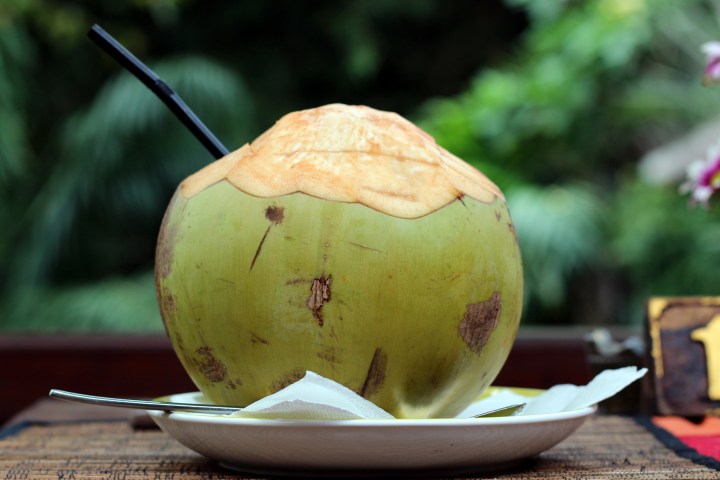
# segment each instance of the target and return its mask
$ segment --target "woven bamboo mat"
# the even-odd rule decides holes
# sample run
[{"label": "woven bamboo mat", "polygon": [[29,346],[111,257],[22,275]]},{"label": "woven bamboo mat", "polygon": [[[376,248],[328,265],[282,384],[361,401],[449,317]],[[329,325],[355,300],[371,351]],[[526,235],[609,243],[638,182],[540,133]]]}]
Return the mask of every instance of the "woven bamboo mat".
[{"label": "woven bamboo mat", "polygon": [[[253,478],[257,477],[237,475],[222,468],[183,447],[159,430],[134,430],[125,422],[84,422],[40,425],[25,425],[6,432],[0,443],[0,478],[8,479],[85,478],[122,479],[210,479]],[[595,416],[563,443],[511,471],[477,474],[475,478],[524,479],[601,479],[612,478],[635,479],[703,479],[720,478],[720,472],[693,462],[676,454],[660,442],[644,427],[629,418],[610,416]]]}]

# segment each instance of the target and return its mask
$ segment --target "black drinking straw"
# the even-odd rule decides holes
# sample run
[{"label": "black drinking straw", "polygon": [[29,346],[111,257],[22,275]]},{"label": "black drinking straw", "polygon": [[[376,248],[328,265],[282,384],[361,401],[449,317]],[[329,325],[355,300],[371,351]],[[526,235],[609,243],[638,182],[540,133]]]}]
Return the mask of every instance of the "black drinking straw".
[{"label": "black drinking straw", "polygon": [[88,37],[149,88],[173,113],[179,119],[217,160],[230,152],[202,122],[176,93],[163,80],[103,29],[97,25],[93,25],[88,33]]}]

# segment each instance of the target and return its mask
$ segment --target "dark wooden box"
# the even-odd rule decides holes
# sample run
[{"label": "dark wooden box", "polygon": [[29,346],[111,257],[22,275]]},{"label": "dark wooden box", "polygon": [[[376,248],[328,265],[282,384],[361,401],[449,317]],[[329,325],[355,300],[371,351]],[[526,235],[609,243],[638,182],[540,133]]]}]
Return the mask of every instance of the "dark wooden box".
[{"label": "dark wooden box", "polygon": [[645,383],[650,413],[691,417],[720,413],[720,398],[716,389],[720,386],[720,374],[718,370],[720,359],[720,297],[652,297],[647,302],[646,320],[647,362],[651,372]]}]

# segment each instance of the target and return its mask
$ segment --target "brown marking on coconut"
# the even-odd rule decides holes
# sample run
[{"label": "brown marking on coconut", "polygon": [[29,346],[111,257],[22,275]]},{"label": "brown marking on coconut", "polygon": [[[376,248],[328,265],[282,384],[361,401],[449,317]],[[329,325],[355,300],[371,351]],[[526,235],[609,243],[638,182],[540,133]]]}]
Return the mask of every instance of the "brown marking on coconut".
[{"label": "brown marking on coconut", "polygon": [[170,325],[176,321],[176,306],[175,297],[169,292],[167,288],[162,288],[162,294],[158,293],[158,298],[161,305],[161,317],[164,329],[169,338],[173,329],[172,329]]},{"label": "brown marking on coconut", "polygon": [[379,253],[382,253],[381,250],[371,247],[365,244],[361,244],[353,242],[347,242],[351,245],[364,249]]},{"label": "brown marking on coconut", "polygon": [[156,286],[159,278],[166,278],[172,273],[173,254],[174,254],[172,246],[177,232],[177,228],[173,226],[172,228],[168,227],[164,223],[160,230],[165,232],[159,236],[164,240],[156,245]]},{"label": "brown marking on coconut", "polygon": [[507,226],[514,238],[516,244],[518,244],[518,239],[516,230],[513,223],[512,222],[508,222]]},{"label": "brown marking on coconut", "polygon": [[358,394],[365,398],[369,398],[381,388],[385,380],[387,368],[387,354],[378,347],[374,353],[368,369],[365,380]]},{"label": "brown marking on coconut", "polygon": [[317,357],[331,364],[338,363],[337,352],[335,347],[329,346],[324,346],[320,351],[316,353]]},{"label": "brown marking on coconut", "polygon": [[202,375],[210,381],[215,383],[223,381],[227,375],[227,368],[224,363],[217,359],[213,353],[213,349],[207,346],[202,346],[195,351],[196,355],[193,359],[196,366]]},{"label": "brown marking on coconut", "polygon": [[478,352],[482,351],[490,336],[497,326],[501,305],[501,300],[499,292],[495,291],[490,298],[482,302],[467,305],[465,313],[459,325],[457,333],[473,351]]},{"label": "brown marking on coconut", "polygon": [[502,216],[501,212],[497,211],[495,213],[495,217],[498,223],[501,220]]},{"label": "brown marking on coconut", "polygon": [[323,263],[323,268],[322,270],[324,273],[328,258],[328,252],[331,245],[328,241],[324,245]]},{"label": "brown marking on coconut", "polygon": [[286,387],[296,382],[304,377],[307,371],[300,369],[294,369],[284,374],[278,379],[273,382],[270,389],[274,392],[281,390]]},{"label": "brown marking on coconut", "polygon": [[333,278],[332,275],[325,276],[321,275],[319,278],[313,279],[311,287],[311,292],[306,302],[306,304],[321,327],[324,325],[324,321],[321,310],[325,303],[331,300],[331,286]]},{"label": "brown marking on coconut", "polygon": [[170,340],[174,339],[175,347],[175,349],[178,353],[183,359],[188,360],[188,356],[186,352],[185,351],[184,345],[182,337],[179,333],[180,332],[175,331],[175,333]]},{"label": "brown marking on coconut", "polygon": [[265,211],[265,217],[271,222],[276,225],[282,223],[284,219],[284,208],[273,205],[267,207]]},{"label": "brown marking on coconut", "polygon": [[250,332],[251,336],[251,337],[250,341],[254,344],[261,344],[266,345],[270,344],[270,341],[262,337],[261,337],[254,332]]},{"label": "brown marking on coconut", "polygon": [[249,269],[251,272],[259,256],[262,249],[264,243],[272,227],[272,224],[267,227],[267,228],[262,237],[259,243],[253,258],[251,262],[250,269]]},{"label": "brown marking on coconut", "polygon": [[174,257],[173,247],[177,233],[177,227],[173,225],[172,228],[169,224],[170,213],[173,209],[174,205],[177,200],[177,195],[174,194],[163,217],[160,228],[159,238],[163,240],[156,244],[156,261],[155,278],[156,290],[158,287],[160,278],[165,278],[169,276],[172,270],[173,257]]},{"label": "brown marking on coconut", "polygon": [[174,295],[173,295],[166,286],[161,289],[160,300],[165,314],[163,317],[164,322],[174,319],[176,312],[176,303]]},{"label": "brown marking on coconut", "polygon": [[265,217],[271,222],[265,231],[259,243],[250,265],[250,270],[251,272],[262,250],[262,248],[273,226],[283,223],[284,217],[284,208],[273,205],[269,205],[265,210]]}]

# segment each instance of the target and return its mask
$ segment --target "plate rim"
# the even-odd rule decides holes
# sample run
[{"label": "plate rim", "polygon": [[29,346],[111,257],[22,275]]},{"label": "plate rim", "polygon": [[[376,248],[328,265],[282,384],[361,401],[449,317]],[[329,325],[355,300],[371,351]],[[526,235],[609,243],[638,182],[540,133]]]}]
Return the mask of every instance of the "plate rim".
[{"label": "plate rim", "polygon": [[[514,466],[553,447],[573,434],[598,408],[594,406],[558,413],[489,418],[304,420],[238,417],[197,413],[148,411],[154,422],[179,443],[228,469],[266,476],[300,476],[306,478],[337,478],[379,476],[384,478],[411,475],[452,476],[499,470]],[[205,401],[199,392],[188,392],[185,399],[193,395],[195,402]],[[506,448],[501,446],[510,442],[515,446],[520,437],[523,448]],[[407,455],[408,451],[424,452],[419,464],[416,457]],[[489,438],[496,447],[486,448]],[[399,457],[397,445],[404,445]]]}]

